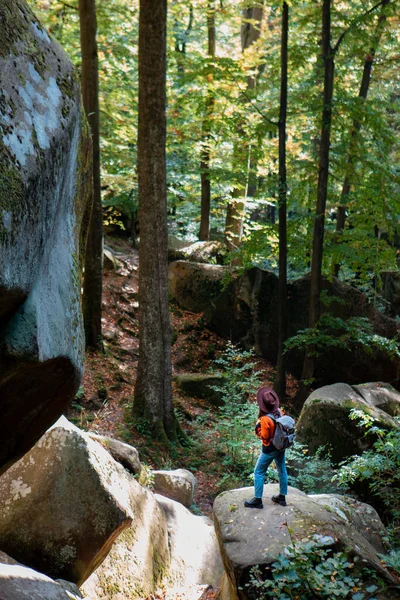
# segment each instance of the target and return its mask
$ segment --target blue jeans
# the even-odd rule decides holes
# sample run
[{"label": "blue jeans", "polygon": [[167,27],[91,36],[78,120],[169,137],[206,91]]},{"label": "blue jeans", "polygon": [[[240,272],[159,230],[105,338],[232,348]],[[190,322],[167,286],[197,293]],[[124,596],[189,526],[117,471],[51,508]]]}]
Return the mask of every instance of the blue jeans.
[{"label": "blue jeans", "polygon": [[254,469],[254,476],[255,498],[262,498],[264,483],[264,479],[268,468],[272,461],[275,461],[279,478],[280,494],[286,496],[288,491],[288,479],[285,460],[285,451],[277,450],[273,450],[271,453],[265,453],[261,452]]}]

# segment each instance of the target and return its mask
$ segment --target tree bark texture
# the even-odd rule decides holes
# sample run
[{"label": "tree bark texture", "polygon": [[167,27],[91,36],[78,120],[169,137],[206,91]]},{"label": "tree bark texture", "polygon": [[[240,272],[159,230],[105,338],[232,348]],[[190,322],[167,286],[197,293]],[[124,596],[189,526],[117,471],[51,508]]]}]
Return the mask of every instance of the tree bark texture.
[{"label": "tree bark texture", "polygon": [[176,439],[176,422],[173,409],[172,397],[171,336],[168,302],[167,227],[166,180],[166,30],[167,0],[141,0],[139,23],[139,98],[138,153],[139,222],[140,230],[139,259],[139,358],[134,398],[133,414],[136,419],[144,419],[158,438],[163,441]]},{"label": "tree bark texture", "polygon": [[[240,170],[245,170],[245,184],[242,186],[236,185],[233,190],[232,195],[232,199],[228,204],[225,225],[225,242],[229,251],[233,250],[240,246],[243,233],[243,222],[245,206],[245,198],[247,194],[247,190],[250,167],[250,147],[246,142],[242,126],[238,125],[237,137],[242,141],[235,143],[233,153],[233,170],[235,174]],[[241,30],[241,43],[243,52],[259,39],[261,33],[261,29],[263,14],[263,2],[259,2],[253,6],[243,10],[243,14]],[[257,78],[255,74],[247,78],[247,90],[251,91],[255,88]],[[248,165],[243,168],[243,164]]]},{"label": "tree bark texture", "polygon": [[[318,321],[320,314],[320,301],[324,232],[325,212],[328,186],[330,143],[332,116],[332,106],[334,75],[334,54],[331,44],[331,0],[323,0],[322,11],[322,56],[324,67],[324,78],[323,101],[319,163],[316,210],[314,222],[309,307],[308,327],[313,328]],[[301,396],[305,396],[309,388],[309,382],[314,373],[313,347],[308,347],[306,351],[303,367]]]},{"label": "tree bark texture", "polygon": [[287,188],[286,165],[286,133],[288,90],[288,42],[289,20],[289,5],[284,1],[282,8],[281,43],[281,77],[280,100],[279,129],[279,296],[278,317],[279,325],[277,370],[275,388],[282,401],[286,396],[286,362],[284,352],[284,344],[287,338],[287,322],[288,318],[287,311]]},{"label": "tree bark texture", "polygon": [[[350,135],[349,149],[348,151],[346,172],[341,193],[340,203],[337,211],[336,230],[337,234],[344,230],[346,219],[346,211],[352,186],[354,170],[356,159],[357,140],[358,140],[362,124],[361,117],[353,119]],[[380,41],[386,19],[385,8],[390,2],[390,0],[384,0],[382,4],[382,11],[379,17],[372,47],[365,58],[361,83],[358,97],[363,103],[367,98],[371,80],[373,63],[375,58],[376,51]],[[340,264],[336,263],[333,269],[334,275],[338,277],[340,270]]]},{"label": "tree bark texture", "polygon": [[[202,131],[203,143],[201,153],[201,162],[200,166],[201,174],[201,219],[200,224],[199,239],[204,241],[209,239],[209,228],[210,218],[211,196],[210,165],[211,161],[210,144],[211,122],[214,107],[215,97],[212,85],[214,79],[212,70],[209,71],[208,78],[209,88],[207,94],[205,110],[205,117],[203,123]],[[215,0],[209,0],[208,4],[207,19],[208,43],[208,56],[211,62],[215,59],[216,51],[215,5]]]},{"label": "tree bark texture", "polygon": [[101,198],[100,165],[100,130],[98,70],[96,4],[94,0],[79,0],[80,34],[82,61],[82,93],[84,107],[91,131],[93,150],[93,202],[86,250],[83,289],[83,312],[86,342],[87,347],[102,348],[101,318],[102,314],[103,243],[103,216]]}]

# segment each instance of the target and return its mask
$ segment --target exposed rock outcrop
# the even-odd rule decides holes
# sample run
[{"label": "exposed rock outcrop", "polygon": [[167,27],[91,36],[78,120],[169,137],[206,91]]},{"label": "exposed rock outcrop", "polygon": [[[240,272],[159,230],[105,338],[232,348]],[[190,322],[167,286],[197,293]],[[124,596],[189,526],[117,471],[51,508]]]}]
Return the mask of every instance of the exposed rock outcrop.
[{"label": "exposed rock outcrop", "polygon": [[190,507],[193,502],[193,497],[197,483],[196,479],[192,473],[185,469],[177,469],[175,470],[157,470],[153,471],[154,481],[154,488],[155,492],[175,501],[188,508]]},{"label": "exposed rock outcrop", "polygon": [[324,386],[311,393],[304,404],[296,427],[297,439],[308,446],[310,451],[314,452],[321,446],[326,446],[330,448],[333,461],[338,462],[354,454],[358,454],[372,445],[376,438],[372,435],[365,436],[365,430],[357,426],[357,422],[349,418],[350,409],[359,409],[366,412],[375,419],[382,427],[392,429],[399,426],[391,415],[400,414],[400,393],[382,383],[374,383],[364,384],[352,387],[344,383],[338,383],[330,386]]},{"label": "exposed rock outcrop", "polygon": [[[236,274],[227,285],[222,287],[231,272],[229,268],[180,261],[170,264],[170,295],[184,309],[203,312],[207,325],[217,334],[248,347],[253,347],[258,354],[273,362],[277,360],[278,342],[278,278],[274,273],[256,268],[249,269],[241,275]],[[400,383],[400,359],[384,350],[379,350],[370,345],[365,347],[342,343],[340,348],[330,347],[328,352],[315,358],[315,386],[345,381],[351,384],[368,379],[391,382],[396,388]],[[392,339],[399,338],[400,326],[396,321],[380,313],[364,294],[333,277],[332,281],[323,278],[322,290],[330,299],[328,312],[333,316],[345,320],[352,317],[366,317],[371,325],[374,333]],[[307,327],[310,278],[304,277],[288,283],[288,337]],[[303,348],[287,352],[288,369],[300,378],[303,362]]]},{"label": "exposed rock outcrop", "polygon": [[[333,537],[336,547],[352,556],[357,555],[384,579],[393,583],[392,576],[383,568],[378,554],[384,550],[382,535],[384,527],[374,509],[347,498],[327,495],[313,497],[305,494],[294,488],[289,488],[288,507],[283,507],[273,504],[269,498],[279,490],[276,484],[269,484],[264,487],[264,508],[257,511],[243,507],[244,500],[252,496],[253,492],[252,488],[244,488],[223,493],[216,498],[214,505],[215,524],[226,574],[220,596],[221,600],[248,600],[245,584],[249,581],[249,571],[254,565],[270,566],[287,546],[315,534]],[[392,600],[400,598],[400,594],[395,591]]]},{"label": "exposed rock outcrop", "polygon": [[203,264],[186,261],[177,261],[169,264],[168,281],[169,292],[173,299],[184,309],[196,312],[200,312],[214,303],[221,294],[223,287],[223,278],[229,273],[229,268],[215,265]]},{"label": "exposed rock outcrop", "polygon": [[78,79],[68,58],[55,41],[51,39],[23,0],[4,0],[0,7],[0,28],[2,43],[0,54],[0,262],[0,397],[1,406],[0,435],[0,472],[24,454],[62,413],[78,388],[84,361],[84,344],[80,300],[80,267],[90,207],[91,181],[91,142],[83,113]]},{"label": "exposed rock outcrop", "polygon": [[226,244],[216,241],[199,241],[188,244],[183,243],[179,244],[178,240],[172,240],[169,237],[168,259],[170,262],[179,260],[201,263],[218,264],[223,265],[228,252],[227,249]]},{"label": "exposed rock outcrop", "polygon": [[102,444],[103,447],[110,453],[113,458],[130,472],[135,475],[140,475],[142,467],[137,449],[130,445],[110,437],[94,434],[90,432],[88,435],[94,440]]},{"label": "exposed rock outcrop", "polygon": [[212,388],[217,387],[221,387],[225,384],[225,379],[222,373],[220,375],[216,374],[192,373],[182,373],[172,377],[182,391],[190,397],[194,398],[205,399],[215,406],[220,406],[223,404],[221,391],[220,392]]},{"label": "exposed rock outcrop", "polygon": [[85,581],[106,556],[117,536],[130,525],[135,516],[132,504],[135,494],[143,495],[142,488],[109,454],[104,448],[62,417],[21,460],[14,464],[0,479],[0,541],[2,550],[17,560],[53,578],[61,578],[80,585]]}]

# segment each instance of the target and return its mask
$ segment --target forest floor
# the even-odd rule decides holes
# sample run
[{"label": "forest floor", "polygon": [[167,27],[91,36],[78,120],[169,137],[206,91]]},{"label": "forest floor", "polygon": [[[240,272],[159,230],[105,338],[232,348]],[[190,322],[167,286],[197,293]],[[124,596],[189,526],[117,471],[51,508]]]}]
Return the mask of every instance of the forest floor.
[{"label": "forest floor", "polygon": [[[126,239],[113,237],[106,239],[105,246],[111,250],[118,263],[114,266],[106,258],[103,285],[103,313],[102,324],[104,340],[104,352],[87,352],[84,380],[66,416],[81,428],[118,439],[130,444],[138,450],[142,463],[153,469],[165,469],[186,468],[193,472],[198,482],[194,499],[198,512],[212,518],[212,507],[215,496],[221,491],[221,458],[215,454],[211,437],[218,434],[211,428],[197,456],[188,448],[172,448],[167,453],[164,446],[149,437],[145,431],[140,432],[132,425],[131,412],[139,350],[138,329],[138,251],[132,248]],[[202,314],[189,312],[171,305],[171,320],[174,342],[172,348],[173,374],[212,371],[214,361],[225,349],[227,341],[210,332],[204,325]],[[173,390],[174,406],[182,428],[189,438],[196,432],[196,419],[211,408],[206,401],[186,397],[174,383]],[[273,364],[255,357],[255,369],[261,372],[262,385],[272,385],[274,373]],[[288,377],[287,405],[296,392],[298,382]]]}]

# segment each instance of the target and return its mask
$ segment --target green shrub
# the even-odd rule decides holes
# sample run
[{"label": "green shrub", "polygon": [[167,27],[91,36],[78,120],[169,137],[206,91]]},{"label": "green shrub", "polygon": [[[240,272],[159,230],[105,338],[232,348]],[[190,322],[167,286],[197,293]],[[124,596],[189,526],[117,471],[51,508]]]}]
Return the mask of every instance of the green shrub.
[{"label": "green shrub", "polygon": [[376,578],[375,574],[369,570],[361,568],[358,556],[350,561],[344,552],[334,550],[334,539],[329,536],[314,535],[310,538],[299,541],[286,548],[269,567],[254,567],[250,572],[250,581],[246,586],[248,590],[248,597],[254,600],[301,600],[332,599],[336,598],[354,600],[376,600],[375,592],[382,592],[385,588],[384,583]]},{"label": "green shrub", "polygon": [[371,449],[365,451],[359,456],[352,457],[343,462],[334,478],[339,484],[351,485],[358,481],[366,483],[371,494],[381,502],[385,510],[385,515],[395,536],[400,532],[400,429],[392,430],[385,430],[377,426],[373,418],[361,410],[353,409],[350,417],[359,421],[360,426],[366,427],[366,435],[374,434],[377,438]]}]

